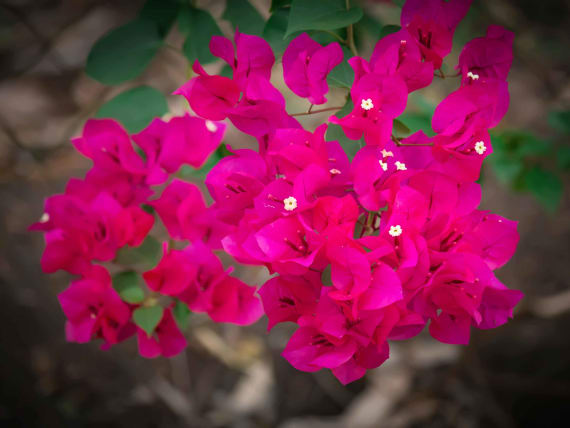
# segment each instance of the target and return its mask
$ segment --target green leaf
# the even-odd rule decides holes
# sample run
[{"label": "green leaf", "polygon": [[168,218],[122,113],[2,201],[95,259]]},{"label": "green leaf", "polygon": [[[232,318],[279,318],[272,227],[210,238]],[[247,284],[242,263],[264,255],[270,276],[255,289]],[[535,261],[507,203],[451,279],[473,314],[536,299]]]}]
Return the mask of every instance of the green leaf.
[{"label": "green leaf", "polygon": [[354,70],[350,66],[347,61],[347,60],[353,56],[351,52],[347,48],[343,48],[344,58],[342,62],[331,71],[327,77],[327,82],[330,85],[343,88],[351,88],[354,80]]},{"label": "green leaf", "polygon": [[536,198],[548,211],[553,212],[558,208],[562,197],[563,189],[562,183],[559,177],[553,173],[539,166],[535,166],[526,172],[524,178],[526,185]]},{"label": "green leaf", "polygon": [[[363,145],[361,140],[357,141],[348,139],[340,126],[335,124],[329,124],[327,130],[325,138],[326,141],[338,141],[350,160],[352,160],[357,152]],[[352,100],[349,99],[343,108],[335,114],[338,118],[342,118],[351,112],[354,106]]]},{"label": "green leaf", "polygon": [[358,7],[353,7],[348,11],[344,0],[292,0],[290,16],[286,36],[288,36],[298,31],[317,30],[331,30],[346,27],[359,21],[363,15],[362,9]]},{"label": "green leaf", "polygon": [[379,35],[379,39],[380,39],[390,34],[397,32],[401,29],[401,27],[397,25],[384,25],[380,31]]},{"label": "green leaf", "polygon": [[290,7],[291,3],[292,0],[272,0],[270,8],[270,12],[272,13],[279,9],[280,8],[285,8]]},{"label": "green leaf", "polygon": [[563,146],[558,149],[557,156],[556,155],[558,165],[561,169],[566,170],[570,170],[570,147],[568,146]]},{"label": "green leaf", "polygon": [[430,117],[422,113],[405,113],[400,116],[400,119],[407,125],[405,125],[410,131],[410,133],[414,133],[418,131],[423,131],[426,135],[431,136],[435,135],[431,127],[431,122]]},{"label": "green leaf", "polygon": [[178,18],[178,23],[180,31],[187,36],[183,48],[183,52],[190,62],[192,63],[197,59],[200,63],[205,64],[215,61],[217,58],[212,55],[209,49],[209,44],[212,36],[219,35],[223,35],[216,22],[209,12],[189,6],[182,8]]},{"label": "green leaf", "polygon": [[279,9],[275,12],[274,12],[266,23],[263,32],[263,37],[271,46],[276,56],[281,56],[294,36],[284,37],[287,27],[289,15],[289,9]]},{"label": "green leaf", "polygon": [[111,118],[116,119],[123,124],[126,129],[131,133],[135,133],[140,131],[148,125],[154,118],[159,117],[168,112],[168,105],[165,96],[159,91],[151,87],[145,86],[140,86],[128,90],[118,95],[107,102],[99,109],[95,116],[98,118]]},{"label": "green leaf", "polygon": [[161,305],[157,305],[147,307],[143,306],[136,309],[133,313],[133,319],[134,323],[147,333],[147,335],[151,336],[154,330],[161,320],[163,315],[164,309]]},{"label": "green leaf", "polygon": [[222,18],[230,21],[234,28],[236,28],[243,33],[261,36],[265,25],[263,17],[259,13],[247,0],[226,0],[226,8],[222,16]]},{"label": "green leaf", "polygon": [[570,110],[566,110],[564,111],[554,111],[549,114],[548,119],[550,125],[555,129],[566,134],[570,134]]},{"label": "green leaf", "polygon": [[374,40],[378,40],[380,37],[380,33],[383,27],[381,22],[375,17],[369,14],[365,11],[361,20],[355,25],[355,30],[360,37],[358,38],[360,39],[364,38],[367,33]]},{"label": "green leaf", "polygon": [[321,281],[323,286],[332,286],[332,284],[331,266],[330,264],[325,267],[321,274]]},{"label": "green leaf", "polygon": [[159,241],[155,238],[151,236],[147,236],[147,237],[140,246],[134,248],[126,246],[120,249],[116,258],[118,264],[129,266],[137,265],[147,269],[151,269],[156,266],[162,254],[162,247]]},{"label": "green leaf", "polygon": [[230,65],[226,64],[222,67],[222,68],[219,74],[221,76],[227,77],[231,79],[233,75],[233,70]]},{"label": "green leaf", "polygon": [[153,58],[160,47],[162,42],[157,24],[151,20],[139,18],[109,32],[96,42],[88,55],[86,67],[87,74],[94,79],[108,85],[119,84],[135,78],[141,74]]},{"label": "green leaf", "polygon": [[177,299],[172,311],[179,328],[184,331],[188,326],[190,314],[190,310],[187,305],[179,300]]},{"label": "green leaf", "polygon": [[411,129],[407,126],[401,121],[397,119],[394,119],[393,124],[393,129],[394,133],[397,138],[403,138],[408,136],[412,133]]},{"label": "green leaf", "polygon": [[500,182],[504,184],[509,184],[513,183],[522,172],[524,166],[522,160],[515,159],[508,157],[490,156],[489,159],[493,167],[494,172]]},{"label": "green leaf", "polygon": [[113,287],[118,293],[124,301],[134,304],[141,303],[144,299],[144,292],[140,285],[140,277],[135,271],[126,271],[117,274],[112,278]]},{"label": "green leaf", "polygon": [[141,17],[152,21],[156,23],[158,28],[159,34],[163,37],[167,35],[178,14],[180,6],[180,2],[177,0],[147,0],[144,5],[139,15]]}]

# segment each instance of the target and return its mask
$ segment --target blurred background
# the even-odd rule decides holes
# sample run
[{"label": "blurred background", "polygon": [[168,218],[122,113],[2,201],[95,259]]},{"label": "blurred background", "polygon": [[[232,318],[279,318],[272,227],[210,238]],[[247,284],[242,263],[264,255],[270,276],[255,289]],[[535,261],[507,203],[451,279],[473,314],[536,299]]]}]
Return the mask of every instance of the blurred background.
[{"label": "blurred background", "polygon": [[[249,328],[213,324],[201,317],[192,315],[188,350],[173,359],[146,360],[138,356],[135,340],[102,352],[97,343],[82,345],[65,343],[63,317],[56,296],[71,279],[66,273],[43,275],[39,262],[44,245],[42,235],[27,232],[27,227],[41,216],[45,197],[63,191],[69,177],[82,176],[91,164],[72,149],[69,138],[78,134],[85,120],[99,111],[104,102],[135,85],[149,85],[168,95],[188,79],[188,59],[176,49],[160,49],[143,74],[122,85],[106,86],[85,75],[85,61],[92,46],[104,33],[135,18],[143,5],[143,0],[0,0],[0,426],[13,427],[277,427],[281,428],[406,427],[567,427],[570,414],[570,206],[568,194],[570,156],[569,3],[564,0],[476,0],[466,20],[457,28],[454,53],[445,60],[445,71],[453,75],[459,48],[471,38],[484,35],[487,25],[500,24],[515,32],[515,58],[509,79],[512,104],[506,117],[492,134],[495,152],[484,166],[482,207],[519,222],[520,242],[516,255],[497,275],[505,284],[526,293],[513,321],[493,331],[474,331],[469,347],[444,345],[423,334],[404,343],[392,343],[390,360],[361,380],[343,388],[328,372],[310,374],[297,371],[279,356],[292,330],[279,326],[267,335],[265,318]],[[362,2],[367,21],[356,28],[360,53],[367,58],[384,25],[398,24],[400,8],[388,1]],[[405,122],[410,128],[429,127],[429,111],[458,84],[458,79],[443,79],[412,97]],[[211,12],[226,35],[231,34],[231,23],[223,18],[225,0],[196,2]],[[289,112],[304,112],[308,106],[276,80],[276,84],[290,96]],[[264,270],[239,270],[246,282],[261,284],[266,276]],[[251,145],[252,141],[231,129],[225,141],[236,147]],[[176,28],[165,37],[170,47],[181,48],[186,37]],[[170,111],[178,115],[187,107],[181,97],[167,96]],[[270,1],[252,1],[260,16],[268,17]],[[332,88],[330,105],[337,105],[347,91]],[[304,124],[309,128],[322,118],[310,117]],[[213,63],[210,71],[218,71],[222,65]]]}]

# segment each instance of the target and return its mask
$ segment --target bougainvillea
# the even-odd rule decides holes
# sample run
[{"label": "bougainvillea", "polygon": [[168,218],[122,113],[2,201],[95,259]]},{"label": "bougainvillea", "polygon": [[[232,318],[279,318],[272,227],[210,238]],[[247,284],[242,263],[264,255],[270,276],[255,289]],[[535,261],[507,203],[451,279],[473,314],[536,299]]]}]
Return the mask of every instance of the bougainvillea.
[{"label": "bougainvillea", "polygon": [[[507,76],[512,60],[512,33],[494,25],[463,48],[457,66],[459,87],[440,102],[432,118],[433,137],[419,131],[401,140],[393,134],[394,124],[406,108],[408,94],[430,85],[452,47],[453,32],[471,4],[468,0],[407,1],[402,10],[401,29],[380,39],[369,59],[354,55],[348,61],[356,77],[348,95],[353,107],[347,115],[326,117],[314,131],[306,130],[286,109],[285,99],[270,81],[276,56],[264,38],[235,31],[234,41],[218,35],[210,40],[211,53],[229,64],[228,76],[209,75],[197,60],[192,67],[197,75],[175,92],[186,98],[194,113],[165,120],[157,118],[143,131],[131,135],[112,119],[90,119],[73,145],[94,164],[83,180],[71,179],[64,193],[47,198],[44,216],[31,228],[45,233],[46,246],[41,264],[46,273],[62,269],[78,277],[58,296],[67,320],[67,339],[78,343],[102,338],[104,349],[135,335],[142,357],[173,356],[186,347],[181,320],[189,311],[206,313],[213,321],[248,325],[267,315],[269,331],[280,322],[298,324],[282,354],[298,370],[313,372],[327,367],[343,383],[354,381],[389,358],[389,342],[411,338],[427,327],[434,339],[451,344],[468,344],[471,327],[490,329],[506,323],[523,294],[502,284],[493,273],[513,256],[518,239],[515,222],[477,208],[482,194],[478,180],[483,160],[493,152],[487,129],[496,126],[509,108]],[[321,44],[303,32],[292,39],[282,58],[284,81],[293,92],[315,104],[326,103],[328,74],[344,59],[339,43]],[[229,154],[215,164],[205,178],[206,197],[199,186],[174,177],[184,164],[199,169],[219,147],[226,131],[225,119],[259,141],[259,150],[226,148]],[[217,257],[221,249],[240,264],[265,266],[272,276],[265,284],[244,284]],[[348,139],[365,141],[354,157],[349,157],[338,141],[325,141],[328,122],[339,125]],[[129,265],[129,252],[151,250],[154,242],[161,259],[144,267]],[[160,220],[170,237],[160,245],[154,237]]]}]

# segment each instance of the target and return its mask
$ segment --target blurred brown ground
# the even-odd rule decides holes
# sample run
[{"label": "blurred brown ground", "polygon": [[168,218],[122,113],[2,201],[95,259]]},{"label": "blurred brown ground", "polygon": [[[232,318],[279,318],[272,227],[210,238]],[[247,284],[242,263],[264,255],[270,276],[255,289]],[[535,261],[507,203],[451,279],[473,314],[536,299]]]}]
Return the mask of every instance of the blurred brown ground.
[{"label": "blurred brown ground", "polygon": [[[332,427],[567,427],[570,405],[570,293],[569,286],[570,205],[567,191],[557,214],[548,215],[530,196],[517,194],[497,184],[491,171],[485,170],[482,207],[518,221],[521,240],[515,257],[498,275],[503,282],[526,293],[515,320],[495,331],[475,332],[468,348],[443,345],[422,334],[409,342],[393,344],[390,362],[345,389],[328,373],[306,374],[294,370],[279,355],[291,331],[287,327],[265,334],[265,320],[248,329],[213,325],[200,317],[193,317],[187,352],[171,360],[145,360],[137,356],[135,343],[122,344],[105,353],[95,344],[84,345],[66,344],[63,332],[64,319],[55,296],[70,279],[66,274],[43,275],[38,264],[44,244],[40,235],[28,233],[25,228],[41,215],[44,197],[63,190],[68,177],[82,175],[90,164],[73,151],[68,141],[101,103],[125,87],[109,89],[88,78],[82,70],[90,47],[104,32],[134,17],[142,1],[62,0],[13,0],[0,3],[0,425],[8,427],[268,427],[295,428]],[[472,37],[483,34],[488,23],[503,24],[516,32],[515,60],[510,78],[511,106],[502,128],[526,128],[548,138],[547,112],[569,106],[569,5],[563,0],[533,1],[480,0],[476,7],[477,14],[462,31]],[[161,52],[147,71],[135,83],[148,83],[169,94],[185,80],[187,64],[173,52]],[[381,4],[369,6],[388,20],[396,12]],[[263,271],[242,271],[247,282],[262,281]],[[442,83],[425,95],[438,100],[448,88]],[[220,16],[224,1],[200,1]],[[180,100],[170,96],[173,113],[184,109]],[[290,111],[300,111],[304,104],[295,100],[289,104]],[[182,40],[174,32],[169,42],[179,46]],[[236,132],[226,140],[243,144]],[[256,1],[263,11],[268,2]]]}]

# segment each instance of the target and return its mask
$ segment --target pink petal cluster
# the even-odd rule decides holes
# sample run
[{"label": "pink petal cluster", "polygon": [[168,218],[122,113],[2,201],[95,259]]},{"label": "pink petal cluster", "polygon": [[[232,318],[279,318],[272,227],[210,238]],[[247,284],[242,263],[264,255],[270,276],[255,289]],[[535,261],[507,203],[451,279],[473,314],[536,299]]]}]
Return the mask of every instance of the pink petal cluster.
[{"label": "pink petal cluster", "polygon": [[[451,47],[453,32],[471,4],[469,0],[408,0],[402,10],[402,29],[378,41],[370,60],[355,56],[349,60],[356,77],[349,94],[355,108],[345,117],[330,116],[329,121],[340,125],[349,139],[366,141],[351,161],[338,141],[326,141],[327,123],[307,131],[286,111],[284,98],[269,80],[275,58],[266,40],[237,32],[233,42],[223,37],[213,37],[209,49],[232,68],[232,78],[208,75],[197,61],[193,67],[197,75],[178,90],[198,116],[187,115],[166,121],[156,119],[142,132],[130,137],[115,121],[89,121],[74,146],[95,164],[84,180],[71,180],[65,193],[47,199],[44,218],[32,228],[44,231],[47,243],[42,264],[48,273],[62,268],[80,277],[59,297],[68,321],[68,340],[82,342],[101,337],[107,346],[137,334],[141,356],[175,355],[187,345],[174,317],[173,305],[182,302],[192,311],[207,313],[213,321],[246,325],[267,314],[269,330],[283,321],[298,324],[282,354],[296,369],[309,372],[328,369],[344,384],[360,378],[370,369],[380,366],[389,356],[389,341],[409,339],[427,327],[433,338],[445,343],[468,344],[471,328],[490,329],[506,323],[523,294],[502,284],[493,273],[513,256],[519,237],[514,222],[478,208],[482,190],[476,182],[484,158],[492,152],[488,131],[503,118],[509,103],[507,76],[512,59],[512,34],[498,27],[490,27],[486,36],[467,43],[460,57],[461,85],[437,106],[432,121],[434,138],[420,131],[401,141],[392,135],[393,121],[405,111],[408,94],[429,85]],[[120,247],[140,245],[155,221],[140,205],[152,206],[175,245],[164,243],[162,260],[141,275],[148,290],[144,303],[126,304],[114,289],[107,268],[92,263],[113,261]],[[303,33],[290,43],[283,58],[285,82],[294,92],[316,104],[325,102],[327,74],[343,59],[338,43],[323,47]],[[259,149],[232,150],[209,171],[204,182],[213,203],[208,204],[199,186],[174,177],[155,197],[156,189],[185,163],[198,169],[221,142],[227,117],[237,129],[258,139]],[[231,275],[213,251],[222,249],[241,264],[264,266],[272,276],[259,290],[260,302],[254,289]],[[133,323],[132,314],[141,307],[153,305],[159,296],[169,302],[151,335]],[[133,142],[144,152],[144,159],[135,152]]]}]

